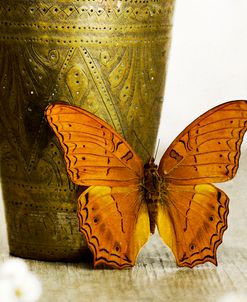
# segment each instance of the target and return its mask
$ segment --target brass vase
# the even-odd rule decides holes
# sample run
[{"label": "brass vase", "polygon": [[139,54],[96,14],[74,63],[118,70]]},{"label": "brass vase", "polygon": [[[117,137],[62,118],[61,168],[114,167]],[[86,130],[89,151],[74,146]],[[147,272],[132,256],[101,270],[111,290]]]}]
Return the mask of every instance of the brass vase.
[{"label": "brass vase", "polygon": [[171,23],[174,5],[174,0],[7,0],[0,3],[0,119],[1,175],[10,253],[21,257],[46,260],[79,260],[87,251],[85,240],[79,233],[76,211],[78,188],[70,180],[66,172],[63,155],[58,142],[44,118],[44,110],[51,101],[63,101],[83,107],[104,119],[114,127],[134,148],[145,161],[154,150],[163,97],[167,57],[169,48]]}]

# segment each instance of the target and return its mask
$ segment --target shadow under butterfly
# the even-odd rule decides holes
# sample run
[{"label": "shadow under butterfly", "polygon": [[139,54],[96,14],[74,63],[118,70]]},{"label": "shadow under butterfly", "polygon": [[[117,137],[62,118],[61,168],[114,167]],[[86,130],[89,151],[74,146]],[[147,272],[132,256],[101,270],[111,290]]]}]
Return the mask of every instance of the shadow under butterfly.
[{"label": "shadow under butterfly", "polygon": [[71,179],[75,184],[88,187],[78,198],[78,214],[80,230],[85,236],[89,247],[92,251],[94,256],[94,265],[103,264],[120,269],[134,265],[139,252],[157,226],[160,236],[173,252],[178,266],[186,266],[191,268],[208,261],[217,266],[216,251],[222,240],[223,234],[227,227],[227,222],[229,198],[224,192],[212,184],[226,181],[232,179],[235,175],[239,164],[240,148],[247,126],[247,101],[232,101],[220,105],[203,114],[188,126],[173,142],[164,154],[158,166],[154,162],[153,157],[144,165],[141,159],[128,143],[106,122],[92,114],[78,107],[59,103],[50,105],[45,112],[48,121],[58,138],[63,149],[68,173]]}]

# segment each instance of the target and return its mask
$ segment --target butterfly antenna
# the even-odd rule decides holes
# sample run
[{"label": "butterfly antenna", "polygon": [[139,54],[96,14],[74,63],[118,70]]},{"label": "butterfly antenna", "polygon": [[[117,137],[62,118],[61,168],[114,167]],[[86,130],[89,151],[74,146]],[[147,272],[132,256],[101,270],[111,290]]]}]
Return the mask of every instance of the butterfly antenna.
[{"label": "butterfly antenna", "polygon": [[148,154],[149,158],[152,158],[152,156],[149,151],[145,146],[141,140],[136,133],[134,129],[134,133],[136,138],[140,144],[147,154]]},{"label": "butterfly antenna", "polygon": [[160,143],[160,139],[159,137],[158,141],[155,153],[154,160],[156,161],[157,156],[159,148]]}]

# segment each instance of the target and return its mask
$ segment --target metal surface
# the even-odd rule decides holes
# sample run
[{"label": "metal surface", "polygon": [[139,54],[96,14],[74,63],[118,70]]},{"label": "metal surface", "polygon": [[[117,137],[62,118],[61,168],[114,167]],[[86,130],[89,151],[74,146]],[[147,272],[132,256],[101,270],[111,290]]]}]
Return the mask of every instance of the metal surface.
[{"label": "metal surface", "polygon": [[43,113],[47,105],[53,101],[63,101],[80,106],[92,112],[109,122],[134,148],[145,162],[153,151],[155,143],[163,97],[167,56],[169,48],[171,23],[174,4],[174,0],[140,0],[70,1],[52,0],[40,1],[8,0],[0,3],[0,122],[1,176],[5,206],[10,253],[23,257],[51,260],[74,260],[81,257],[86,249],[86,245],[78,230],[76,211],[78,188],[71,183],[66,172],[62,152],[56,139],[46,123]]}]

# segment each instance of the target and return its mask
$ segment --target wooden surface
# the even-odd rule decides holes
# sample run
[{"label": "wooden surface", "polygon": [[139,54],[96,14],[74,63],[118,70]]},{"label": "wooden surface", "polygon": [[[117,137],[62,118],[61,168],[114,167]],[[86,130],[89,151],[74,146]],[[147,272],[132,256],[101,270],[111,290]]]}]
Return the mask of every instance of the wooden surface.
[{"label": "wooden surface", "polygon": [[[231,292],[245,294],[246,299],[224,300],[233,302],[247,301],[247,232],[246,226],[247,212],[247,150],[242,155],[238,174],[232,181],[220,186],[230,197],[230,204],[229,227],[225,234],[223,243],[218,250],[218,268],[208,263],[192,269],[182,268],[177,268],[170,250],[160,241],[158,235],[153,236],[141,252],[134,268],[122,271],[107,269],[93,269],[91,263],[53,263],[34,261],[26,261],[32,271],[38,275],[43,285],[43,295],[39,302],[96,301],[196,301],[216,301],[226,294]],[[0,201],[1,236],[0,241],[0,262],[9,258],[6,240],[6,232],[2,206],[2,202]]]}]

